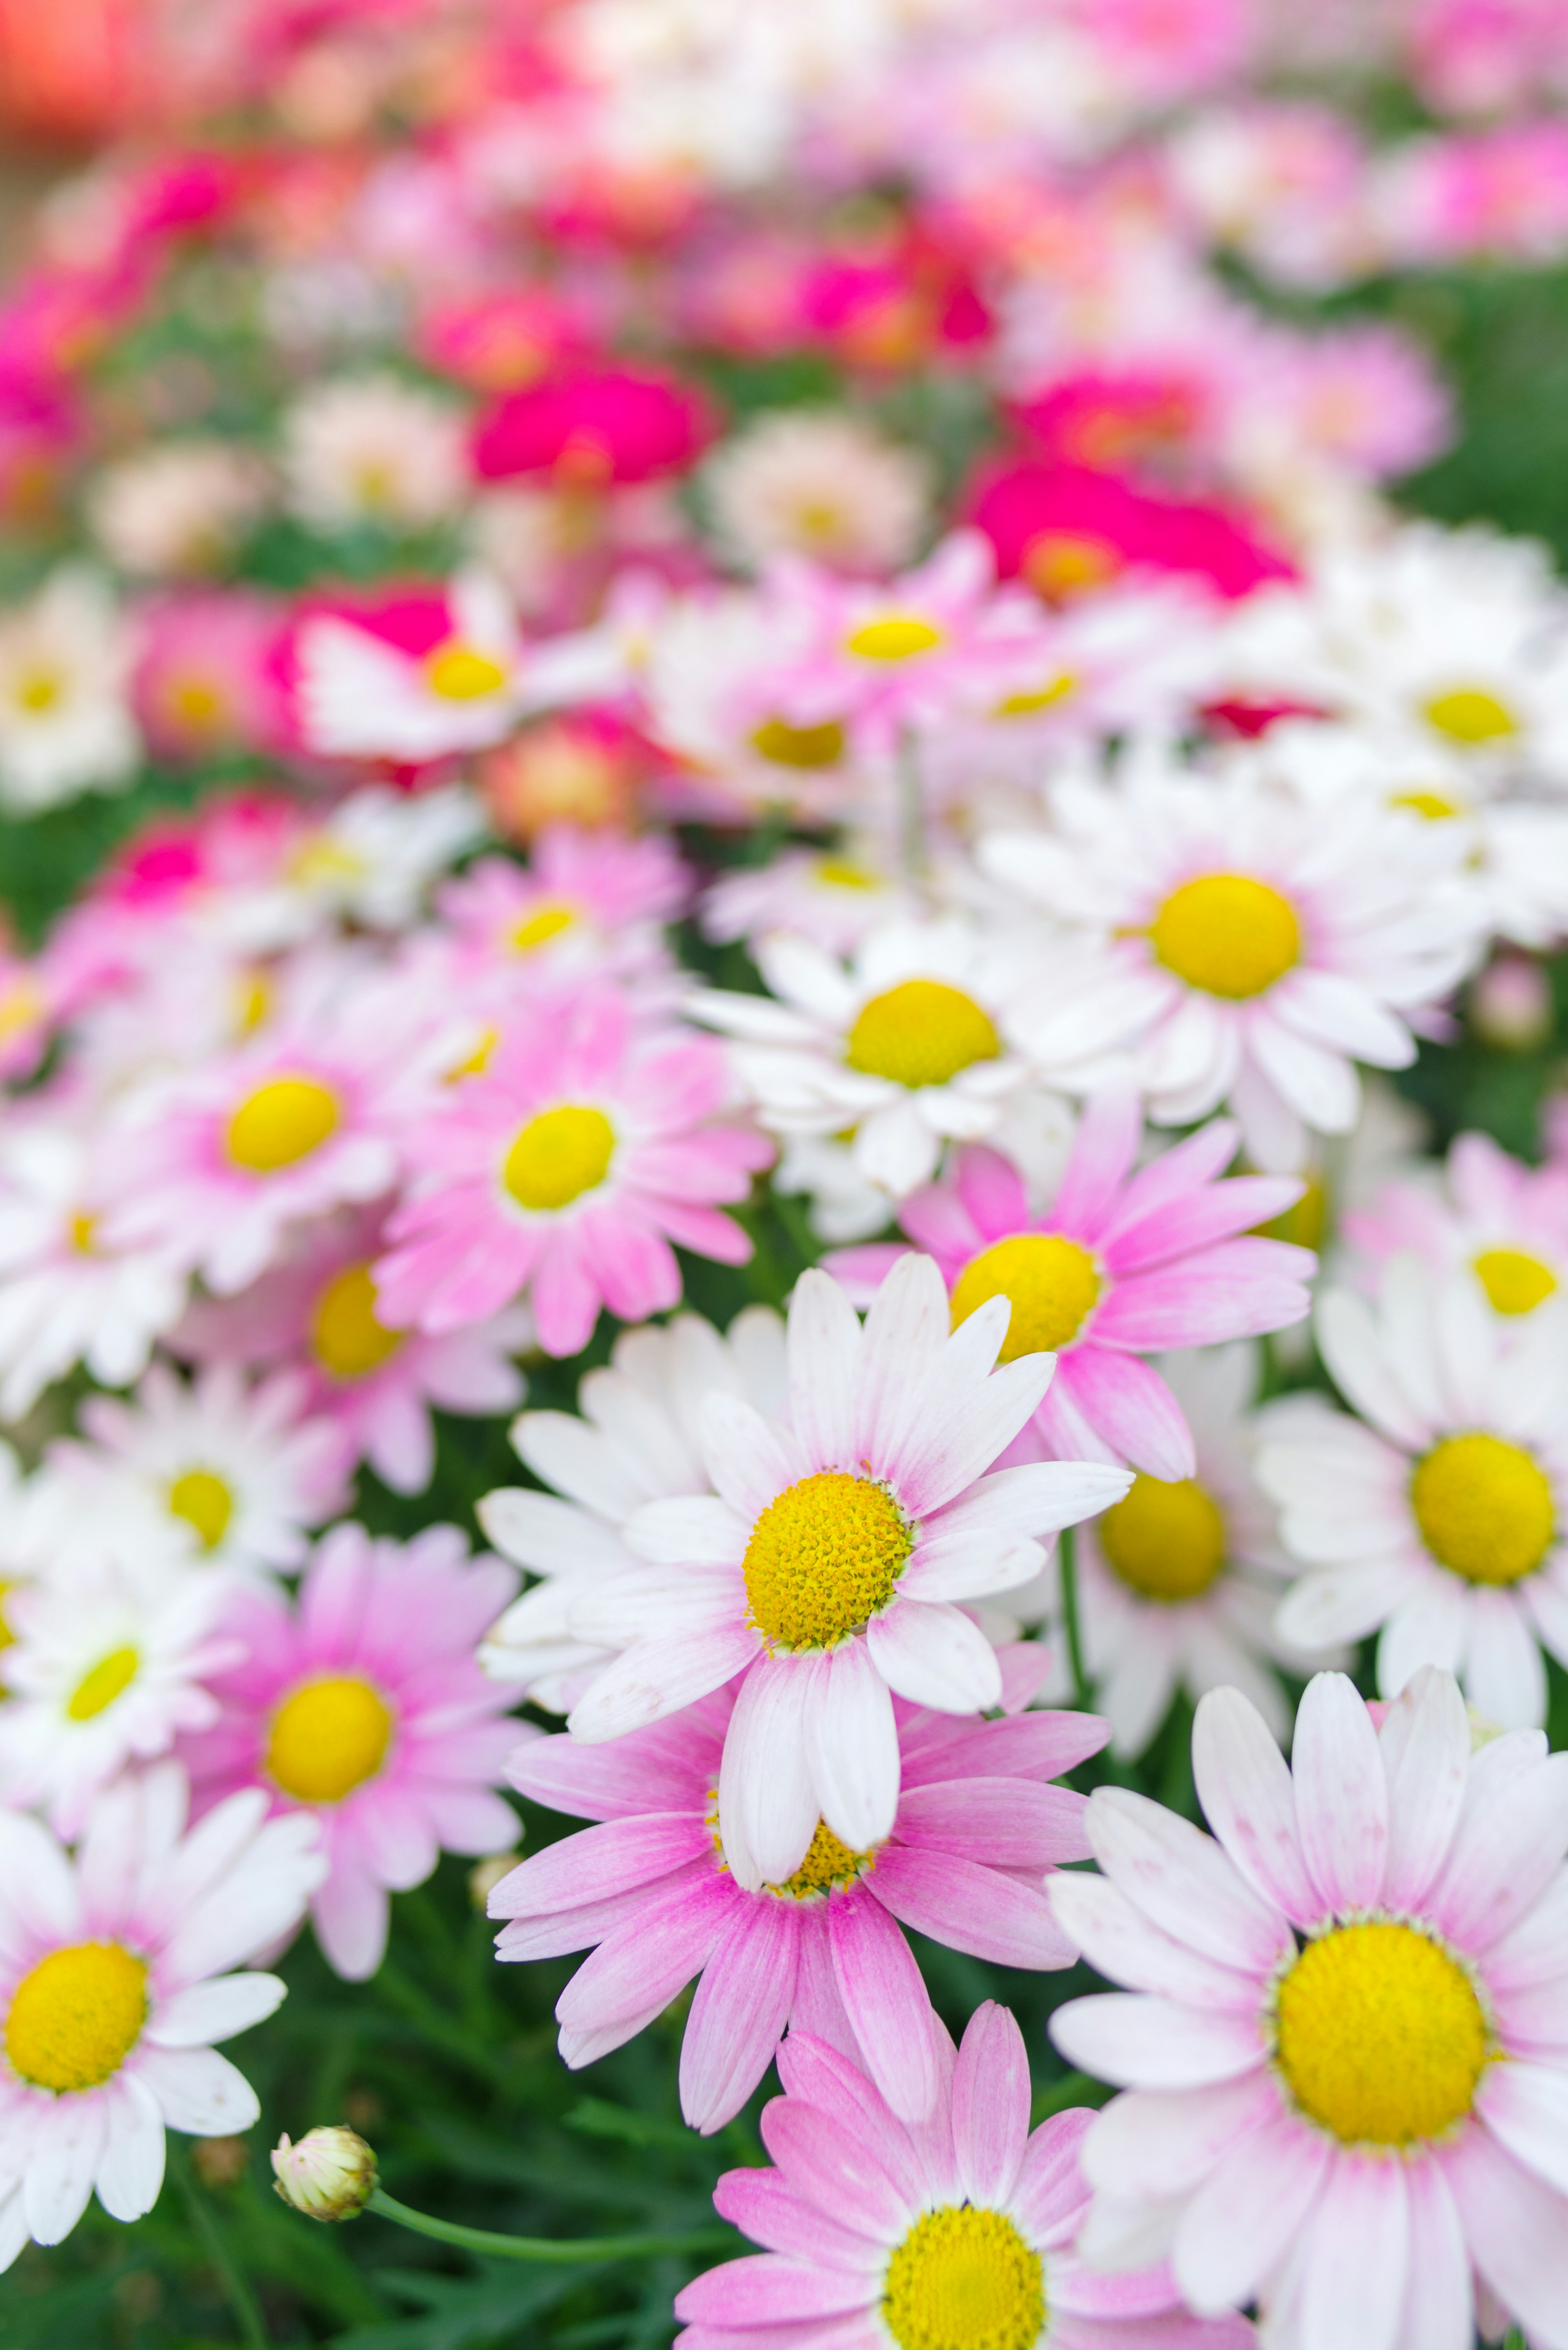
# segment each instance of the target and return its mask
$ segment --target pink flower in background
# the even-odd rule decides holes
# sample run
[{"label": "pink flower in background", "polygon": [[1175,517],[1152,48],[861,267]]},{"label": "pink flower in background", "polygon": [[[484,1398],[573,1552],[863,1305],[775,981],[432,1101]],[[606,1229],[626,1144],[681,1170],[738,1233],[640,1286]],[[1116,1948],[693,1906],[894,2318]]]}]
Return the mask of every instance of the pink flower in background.
[{"label": "pink flower in background", "polygon": [[942,2080],[935,2116],[920,2128],[905,2124],[846,2056],[809,2032],[793,2033],[778,2053],[785,2095],[763,2109],[761,2134],[775,2168],[732,2169],[720,2179],[713,2199],[722,2215],[770,2250],[712,2268],[675,2299],[684,2350],[865,2350],[891,2339],[904,2350],[958,2343],[1067,2350],[1245,2350],[1253,2332],[1242,2318],[1201,2319],[1187,2313],[1168,2267],[1145,2263],[1111,2276],[1086,2266],[1073,2247],[1091,2195],[1077,2153],[1095,2116],[1083,2108],[1057,2112],[1030,2134],[1030,2068],[1023,2036],[1011,2012],[988,2001],[971,2018],[959,2051],[937,2026]]},{"label": "pink flower in background", "polygon": [[477,391],[492,395],[512,393],[534,383],[583,342],[583,325],[562,297],[544,286],[513,287],[468,297],[432,302],[417,323],[415,341],[425,363]]},{"label": "pink flower in background", "polygon": [[[1296,1178],[1219,1178],[1236,1152],[1237,1128],[1220,1119],[1134,1171],[1144,1127],[1135,1094],[1100,1095],[1085,1107],[1073,1152],[1049,1208],[1034,1211],[1020,1171],[998,1151],[974,1145],[960,1152],[952,1177],[910,1195],[897,1213],[913,1245],[935,1257],[950,1290],[955,1326],[991,1298],[1006,1297],[1012,1310],[1002,1359],[1046,1350],[1058,1354],[1056,1374],[1034,1416],[1033,1428],[1049,1457],[1124,1461],[1160,1480],[1186,1479],[1196,1470],[1191,1434],[1175,1397],[1144,1354],[1264,1334],[1306,1318],[1313,1253],[1252,1234],[1251,1228],[1282,1212],[1302,1192]],[[826,1263],[859,1301],[906,1252],[891,1243],[835,1252]]]},{"label": "pink flower in background", "polygon": [[982,468],[971,489],[969,516],[993,548],[998,574],[1003,579],[1021,577],[1049,601],[1064,601],[1101,588],[1128,571],[1192,574],[1226,599],[1241,598],[1267,580],[1294,578],[1294,570],[1246,521],[1213,503],[1185,502],[1143,491],[1120,474],[1054,461],[1023,459]]},{"label": "pink flower in background", "polygon": [[[855,1853],[820,1822],[802,1866],[782,1883],[743,1889],[726,1860],[718,1790],[724,1738],[737,1690],[732,1686],[664,1721],[607,1746],[584,1746],[565,1736],[530,1742],[511,1760],[511,1783],[532,1801],[601,1822],[530,1857],[491,1893],[490,1914],[509,1920],[496,1942],[503,1960],[528,1960],[597,1945],[557,2002],[562,2057],[574,2067],[590,2062],[640,2032],[694,1975],[701,1976],[681,2049],[680,2097],[687,2122],[709,2134],[734,2116],[762,2077],[785,2029],[813,2031],[866,2068],[895,2112],[920,2120],[938,2094],[940,2031],[898,1923],[996,1964],[1044,1970],[1073,1964],[1076,1949],[1053,1926],[1042,1874],[1088,1853],[1080,1825],[1085,1799],[1046,1783],[1100,1749],[1106,1726],[1091,1716],[1026,1711],[1006,1721],[964,1721],[897,1705],[902,1786],[889,1836]],[[1044,1649],[1023,1643],[1004,1654],[1024,1702],[1048,1660]]]},{"label": "pink flower in background", "polygon": [[527,869],[501,856],[484,858],[438,892],[438,910],[456,936],[467,965],[514,972],[521,977],[558,979],[597,971],[625,972],[669,962],[662,927],[683,912],[691,891],[690,877],[674,847],[661,836],[629,838],[557,824],[540,833],[532,847]]},{"label": "pink flower in background", "polygon": [[1521,1327],[1537,1311],[1568,1293],[1568,1169],[1559,1158],[1538,1169],[1509,1156],[1487,1134],[1461,1134],[1449,1148],[1444,1185],[1421,1180],[1414,1168],[1384,1183],[1365,1204],[1346,1211],[1341,1226],[1362,1285],[1374,1291],[1391,1259],[1408,1251],[1442,1275],[1463,1267],[1478,1281],[1494,1312]]},{"label": "pink flower in background", "polygon": [[752,1127],[726,1118],[731,1081],[722,1046],[672,1028],[645,1029],[625,996],[602,984],[551,1004],[549,1014],[503,1037],[483,1066],[406,1138],[411,1192],[388,1225],[391,1249],[374,1267],[379,1311],[390,1326],[412,1324],[435,1336],[488,1318],[527,1290],[541,1346],[551,1355],[572,1355],[587,1343],[602,1305],[628,1322],[677,1305],[683,1285],[672,1243],[731,1264],[748,1261],[753,1243],[721,1207],[746,1198],[753,1173],[770,1162],[774,1147]]},{"label": "pink flower in background", "polygon": [[712,435],[713,420],[704,396],[674,378],[653,369],[584,367],[574,369],[503,399],[478,421],[472,438],[473,470],[484,482],[542,475],[591,491],[688,471]]},{"label": "pink flower in background", "polygon": [[516,1572],[490,1555],[470,1560],[463,1537],[452,1526],[431,1526],[406,1544],[375,1539],[352,1522],[334,1527],[317,1546],[296,1597],[252,1587],[236,1594],[222,1627],[246,1644],[245,1663],[209,1679],[223,1711],[216,1727],[183,1742],[200,1810],[244,1787],[263,1790],[275,1811],[304,1811],[318,1821],[330,1871],[311,1903],[316,1931],[333,1968],[348,1981],[366,1980],[380,1963],[389,1925],[389,1891],[411,1888],[431,1875],[442,1849],[480,1856],[504,1850],[516,1839],[516,1816],[494,1790],[524,1726],[502,1718],[512,1695],[485,1679],[473,1660],[474,1644],[516,1591]]},{"label": "pink flower in background", "polygon": [[284,738],[287,714],[275,676],[274,658],[284,624],[282,613],[270,598],[242,588],[150,598],[138,610],[140,639],[131,690],[134,712],[155,756],[190,764],[238,751],[261,752],[276,748]]}]

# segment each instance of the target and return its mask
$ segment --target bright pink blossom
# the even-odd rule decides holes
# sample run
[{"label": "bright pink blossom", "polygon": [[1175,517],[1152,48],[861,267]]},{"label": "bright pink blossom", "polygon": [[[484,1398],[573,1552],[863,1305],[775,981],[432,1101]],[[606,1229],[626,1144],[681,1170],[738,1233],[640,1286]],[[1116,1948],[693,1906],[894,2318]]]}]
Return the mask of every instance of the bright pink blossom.
[{"label": "bright pink blossom", "polygon": [[1204,579],[1221,598],[1240,598],[1268,579],[1293,579],[1293,569],[1246,521],[1216,504],[1153,495],[1117,473],[1063,463],[1021,460],[983,469],[971,494],[970,518],[991,543],[1001,577],[1021,577],[1053,601],[1094,589],[1130,571],[1176,572]]},{"label": "bright pink blossom", "polygon": [[692,388],[652,369],[581,367],[502,399],[480,419],[473,434],[472,453],[476,474],[489,482],[539,474],[593,490],[688,471],[711,437],[714,424],[706,400]]}]

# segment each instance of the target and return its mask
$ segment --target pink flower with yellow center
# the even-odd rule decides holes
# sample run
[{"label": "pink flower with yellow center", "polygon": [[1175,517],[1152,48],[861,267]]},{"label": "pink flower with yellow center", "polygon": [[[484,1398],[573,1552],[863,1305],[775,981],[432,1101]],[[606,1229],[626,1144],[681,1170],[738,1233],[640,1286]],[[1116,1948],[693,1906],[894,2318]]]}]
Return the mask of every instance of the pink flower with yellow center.
[{"label": "pink flower with yellow center", "polygon": [[560,980],[604,971],[649,971],[670,962],[662,927],[683,912],[691,884],[673,846],[656,835],[634,840],[555,825],[536,837],[526,869],[507,858],[486,857],[439,891],[438,910],[457,938],[462,963],[483,973],[509,973],[523,981]]}]

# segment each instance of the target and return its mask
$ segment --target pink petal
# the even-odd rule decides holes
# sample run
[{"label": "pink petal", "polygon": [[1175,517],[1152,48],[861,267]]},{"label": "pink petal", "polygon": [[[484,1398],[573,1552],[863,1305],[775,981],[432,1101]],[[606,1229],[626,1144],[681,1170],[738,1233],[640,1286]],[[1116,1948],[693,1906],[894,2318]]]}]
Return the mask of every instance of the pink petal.
[{"label": "pink petal", "polygon": [[1312,1679],[1298,1709],[1293,1744],[1293,1783],[1302,1849],[1312,1880],[1325,1908],[1341,1915],[1375,1906],[1382,1894],[1387,1854],[1387,1791],[1376,1734],[1366,1705],[1346,1675],[1323,1672]]},{"label": "pink petal", "polygon": [[1568,2264],[1562,2253],[1568,2238],[1568,2200],[1515,2162],[1481,2127],[1470,2127],[1441,2156],[1442,2166],[1462,2221],[1470,2257],[1485,2282],[1522,2325],[1550,2345],[1568,2340]]},{"label": "pink petal", "polygon": [[906,1926],[950,1947],[1000,1964],[1037,1970],[1068,1966],[1077,1958],[1077,1949],[1056,1921],[1044,1890],[959,1856],[890,1845],[879,1854],[871,1884],[877,1899]]},{"label": "pink petal", "polygon": [[683,2320],[742,2328],[766,2327],[836,2314],[863,2307],[870,2296],[865,2278],[839,2268],[825,2268],[768,2253],[743,2256],[710,2271],[685,2287],[675,2303],[676,2314]]},{"label": "pink petal", "polygon": [[1268,2054],[1261,2018],[1192,2008],[1157,1995],[1112,1993],[1073,2001],[1054,2012],[1049,2025],[1052,2040],[1070,2062],[1098,2078],[1121,2085],[1157,2089],[1187,2089],[1235,2079],[1263,2065]]},{"label": "pink petal", "polygon": [[727,1930],[732,1911],[733,1887],[723,1877],[709,1877],[688,1883],[643,1908],[634,1918],[606,1939],[573,1977],[556,2003],[556,2020],[566,2031],[597,2032],[607,2026],[629,2024],[628,2035],[662,2010],[707,1962],[717,1939]]},{"label": "pink petal", "polygon": [[1334,2156],[1328,2141],[1288,2114],[1277,2113],[1248,2131],[1199,2188],[1178,2225],[1172,2264],[1184,2298],[1199,2311],[1213,2312],[1247,2303],[1297,2235],[1322,2190]]},{"label": "pink petal", "polygon": [[1151,1366],[1134,1356],[1096,1345],[1092,1339],[1064,1355],[1059,1368],[1057,1387],[1068,1392],[1086,1419],[1133,1468],[1168,1482],[1195,1476],[1197,1464],[1191,1434],[1182,1409],[1164,1379]]},{"label": "pink petal", "polygon": [[1294,1946],[1283,1918],[1251,1892],[1223,1849],[1190,1823],[1128,1790],[1100,1787],[1091,1794],[1088,1815],[1090,1841],[1102,1868],[1132,1901],[1167,1932],[1226,1966],[1251,1970],[1262,1979]]},{"label": "pink petal", "polygon": [[1408,1910],[1419,1907],[1449,1855],[1460,1814],[1469,1775],[1470,1745],[1467,1711],[1453,1677],[1427,1667],[1416,1675],[1389,1709],[1377,1735],[1388,1786],[1388,1853],[1382,1898],[1392,1908]]},{"label": "pink petal", "polygon": [[1257,1894],[1300,1927],[1309,1926],[1321,1917],[1321,1903],[1308,1875],[1301,1846],[1291,1773],[1278,1745],[1254,1707],[1237,1690],[1226,1688],[1208,1692],[1198,1706],[1193,1734],[1193,1764],[1197,1790],[1206,1816],[1231,1861]]},{"label": "pink petal", "polygon": [[920,1971],[901,1933],[880,1904],[864,1895],[834,1897],[828,1904],[828,1931],[835,1974],[842,2002],[864,2056],[867,2072],[893,2113],[905,2122],[919,2121],[929,2114],[937,2095],[938,2079],[934,2043],[935,2022]]},{"label": "pink petal", "polygon": [[1029,2064],[1022,2033],[1012,2013],[989,2001],[972,2014],[961,2044],[951,2086],[953,2144],[967,2199],[977,2205],[1004,2205],[1020,2178],[1028,2138],[1031,2094]]},{"label": "pink petal", "polygon": [[1068,1160],[1051,1206],[1049,1222],[1052,1229],[1093,1243],[1116,1203],[1120,1188],[1130,1170],[1144,1131],[1141,1099],[1136,1089],[1116,1088],[1092,1097],[1085,1107]]},{"label": "pink petal", "polygon": [[743,2168],[722,2174],[716,2186],[712,2200],[721,2216],[766,2249],[820,2263],[875,2274],[879,2249],[794,2195],[779,2174],[772,2169]]},{"label": "pink petal", "polygon": [[792,1904],[766,1898],[740,1904],[729,1930],[710,1953],[689,2015],[680,2054],[680,2088],[682,2113],[688,2123],[706,2136],[734,2117],[765,2073],[788,2021],[795,1987],[798,1922]]},{"label": "pink petal", "polygon": [[1032,1222],[1023,1180],[1009,1159],[990,1148],[971,1144],[959,1152],[954,1177],[959,1196],[979,1236],[987,1242],[1025,1230]]},{"label": "pink petal", "polygon": [[766,2106],[761,2120],[761,2134],[767,2151],[796,2193],[831,2217],[849,2216],[887,2242],[898,2241],[909,2225],[909,2202],[879,2159],[874,2145],[846,2126],[842,2117],[806,2105],[790,2095]]}]

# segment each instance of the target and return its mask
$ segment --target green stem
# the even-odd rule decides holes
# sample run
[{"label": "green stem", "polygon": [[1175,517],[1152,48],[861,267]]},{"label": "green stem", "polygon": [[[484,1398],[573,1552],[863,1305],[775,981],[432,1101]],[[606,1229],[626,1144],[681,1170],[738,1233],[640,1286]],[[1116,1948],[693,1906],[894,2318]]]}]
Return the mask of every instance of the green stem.
[{"label": "green stem", "polygon": [[195,2231],[229,2301],[241,2337],[250,2350],[269,2350],[269,2337],[258,2303],[226,2245],[213,2212],[191,2179],[182,2149],[176,2154],[171,2166]]},{"label": "green stem", "polygon": [[649,2257],[668,2253],[725,2250],[733,2242],[730,2235],[710,2228],[680,2234],[554,2240],[516,2236],[467,2227],[417,2211],[398,2202],[378,2186],[364,2207],[415,2233],[488,2257],[548,2263],[571,2263]]},{"label": "green stem", "polygon": [[1072,1679],[1075,1708],[1088,1710],[1092,1695],[1085,1663],[1081,1632],[1074,1528],[1065,1526],[1057,1536],[1063,1627]]}]

